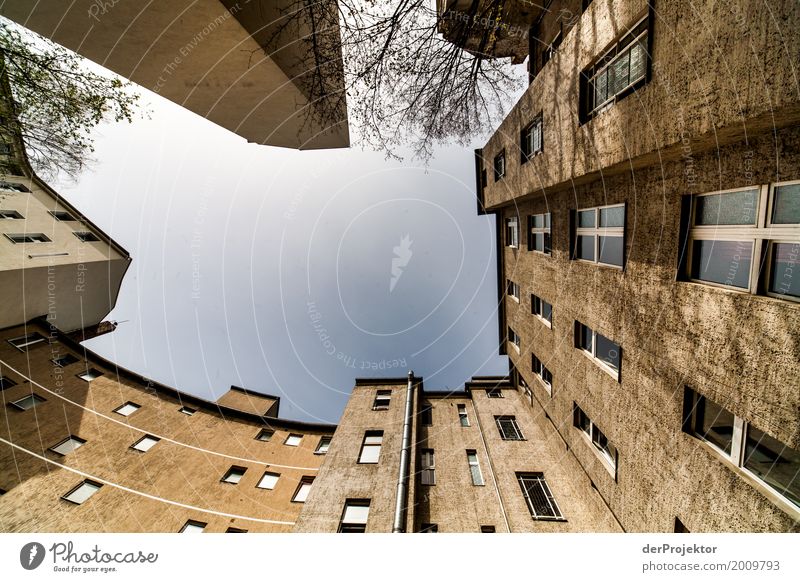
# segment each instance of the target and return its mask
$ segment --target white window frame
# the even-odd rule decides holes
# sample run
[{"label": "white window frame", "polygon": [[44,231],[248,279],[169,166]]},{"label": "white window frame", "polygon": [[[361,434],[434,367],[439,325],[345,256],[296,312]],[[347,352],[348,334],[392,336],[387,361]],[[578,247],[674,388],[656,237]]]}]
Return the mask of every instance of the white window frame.
[{"label": "white window frame", "polygon": [[[531,515],[534,520],[550,521],[566,521],[545,478],[542,472],[525,473],[519,472],[516,476],[525,501]],[[542,515],[537,514],[526,485],[525,481],[532,481],[540,487],[542,493],[550,506],[551,511],[550,514]]]},{"label": "white window frame", "polygon": [[[574,328],[575,339],[577,348],[596,365],[618,382],[620,379],[620,372],[622,365],[622,346],[617,342],[602,334],[600,334],[595,330],[584,324],[576,320]],[[619,347],[619,369],[615,369],[601,359],[596,355],[597,343],[597,338],[598,334],[602,336]],[[592,343],[591,352],[580,344],[582,341],[582,334],[578,334],[578,326],[582,326],[592,332]]]},{"label": "white window frame", "polygon": [[459,419],[459,423],[461,427],[466,428],[471,426],[466,405],[467,404],[457,404],[457,411]]},{"label": "white window frame", "polygon": [[247,469],[246,467],[238,466],[231,466],[226,472],[223,476],[220,481],[227,484],[236,485],[240,484],[241,481],[246,473]]},{"label": "white window frame", "polygon": [[256,488],[267,490],[274,490],[279,482],[281,474],[269,471],[265,471],[260,479],[256,485]]},{"label": "white window frame", "polygon": [[[552,397],[552,382],[547,381],[544,376],[544,371],[546,370],[552,379],[552,373],[535,354],[531,354],[532,364],[532,372],[539,382],[545,389],[547,391],[548,395]],[[536,364],[538,361],[538,371]]]},{"label": "white window frame", "polygon": [[148,434],[146,434],[134,443],[130,448],[143,453],[147,452],[153,448],[161,439]]},{"label": "white window frame", "polygon": [[[529,124],[524,127],[521,133],[521,145],[520,143],[522,163],[526,163],[536,156],[543,152],[543,116],[540,112]],[[536,146],[536,140],[538,132],[538,149]]]},{"label": "white window frame", "polygon": [[[573,422],[574,427],[578,430],[595,454],[602,462],[612,477],[616,480],[618,461],[618,448],[608,438],[602,430],[598,428],[591,418],[581,407],[574,403],[574,409],[585,417],[589,424],[589,432],[587,433],[584,429]],[[603,435],[607,442],[614,450],[616,454],[612,457],[608,451],[599,447],[595,441],[595,437],[598,432]]]},{"label": "white window frame", "polygon": [[[800,180],[793,180],[721,190],[692,195],[688,234],[686,245],[686,258],[685,277],[690,281],[743,293],[760,294],[759,286],[763,280],[763,294],[775,298],[800,303],[800,298],[780,294],[769,291],[769,283],[773,266],[772,256],[774,244],[779,243],[800,245],[800,224],[772,224],[772,218],[776,189],[780,187],[800,184]],[[694,241],[711,240],[723,242],[739,242],[751,249],[751,262],[747,288],[694,278],[692,274],[694,257]],[[730,194],[752,190],[757,190],[756,217],[753,225],[709,225],[695,226],[697,200],[707,196]],[[765,272],[762,280],[759,276],[762,257],[764,257]]]},{"label": "white window frame", "polygon": [[[357,533],[355,532],[343,532],[343,530],[351,528],[358,529],[360,533],[365,533],[369,517],[369,511],[371,503],[371,499],[346,499],[345,502],[337,531],[339,533]],[[366,509],[366,511],[349,511],[356,508]]]},{"label": "white window frame", "polygon": [[485,486],[485,481],[483,477],[477,452],[477,450],[467,450],[467,460],[473,486]]},{"label": "white window frame", "polygon": [[[552,319],[553,305],[535,294],[531,294],[531,313],[548,328],[552,329]],[[546,304],[550,306],[551,319],[549,320],[543,316],[543,304]]]},{"label": "white window frame", "polygon": [[[128,417],[137,412],[142,406],[134,402],[129,401],[124,404],[120,406],[112,411],[122,416]],[[122,412],[127,407],[131,407],[134,409],[127,412]]]},{"label": "white window frame", "polygon": [[510,298],[518,303],[520,302],[520,289],[519,285],[510,279],[507,279],[507,286],[506,288],[507,294]]},{"label": "white window frame", "polygon": [[[76,436],[71,435],[48,449],[48,450],[61,456],[65,456],[73,452],[88,442],[86,440]],[[69,444],[70,446],[66,449],[58,450],[63,446]]]},{"label": "white window frame", "polygon": [[[575,239],[574,244],[575,260],[586,263],[599,265],[620,270],[623,270],[626,262],[625,249],[625,230],[627,221],[626,212],[626,202],[614,204],[592,207],[580,208],[576,211],[575,218]],[[602,237],[614,237],[622,239],[622,265],[617,265],[600,261],[600,246],[599,239]],[[603,227],[599,226],[601,210],[621,207],[623,210],[623,227]],[[578,256],[579,248],[579,236],[589,236],[593,237],[594,243],[594,260],[585,259]],[[595,216],[595,227],[580,227],[580,213],[594,210]]]},{"label": "white window frame", "polygon": [[[62,496],[62,499],[76,505],[81,505],[86,502],[102,488],[102,484],[92,480],[86,479]],[[75,495],[82,491],[85,491],[84,495],[77,497]]]},{"label": "white window frame", "polygon": [[[502,441],[524,441],[526,440],[516,419],[515,415],[496,415],[494,418]],[[515,435],[510,435],[515,438],[510,438],[503,428],[501,421],[510,421],[512,424],[514,429]]]},{"label": "white window frame", "polygon": [[49,341],[37,331],[32,333],[7,340],[9,344],[13,346],[21,352],[27,352],[30,347],[37,344]]},{"label": "white window frame", "polygon": [[[530,215],[528,217],[528,235],[529,239],[528,250],[537,253],[548,256],[552,256],[552,213],[547,212]],[[541,250],[534,248],[535,235],[539,234],[543,235],[543,249]],[[540,227],[534,227],[537,217],[542,217],[542,221],[546,226]],[[550,241],[549,250],[544,250],[549,247],[545,242],[549,236]]]},{"label": "white window frame", "polygon": [[313,484],[314,478],[309,476],[305,476],[301,478],[301,479],[296,490],[292,497],[291,502],[296,503],[305,503],[311,490]]},{"label": "white window frame", "polygon": [[315,450],[315,454],[320,455],[324,455],[328,452],[332,440],[332,436],[322,435]]},{"label": "white window frame", "polygon": [[519,247],[519,218],[516,216],[506,217],[506,230],[505,234],[506,238],[506,246],[511,248],[518,249]]},{"label": "white window frame", "polygon": [[383,431],[379,430],[367,430],[364,435],[357,462],[359,464],[379,464],[383,440]]},{"label": "white window frame", "polygon": [[520,348],[521,341],[519,335],[515,332],[511,326],[508,326],[508,340],[516,350],[520,354],[521,346]]}]

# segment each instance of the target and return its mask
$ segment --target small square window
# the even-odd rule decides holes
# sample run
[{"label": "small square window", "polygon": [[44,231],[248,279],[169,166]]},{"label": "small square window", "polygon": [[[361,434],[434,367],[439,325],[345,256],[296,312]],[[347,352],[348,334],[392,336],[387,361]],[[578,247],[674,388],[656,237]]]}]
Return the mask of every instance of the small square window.
[{"label": "small square window", "polygon": [[260,480],[256,486],[258,488],[270,490],[273,490],[276,486],[280,477],[280,474],[271,472],[265,472]]},{"label": "small square window", "polygon": [[148,451],[159,442],[159,438],[150,435],[146,435],[131,446],[132,449],[142,452],[146,452]]},{"label": "small square window", "polygon": [[101,239],[91,232],[85,231],[75,231],[73,234],[80,240],[83,242],[99,242]]},{"label": "small square window", "polygon": [[287,446],[291,446],[295,447],[300,445],[303,435],[299,434],[289,434],[286,439],[284,443]]},{"label": "small square window", "polygon": [[91,368],[85,372],[76,375],[83,380],[90,382],[95,379],[103,375],[102,372],[93,368]]},{"label": "small square window", "polygon": [[0,390],[5,390],[14,386],[18,383],[6,376],[0,376]]},{"label": "small square window", "polygon": [[237,484],[240,482],[246,471],[246,468],[237,466],[232,466],[226,473],[222,479],[222,483],[223,482],[231,484]]},{"label": "small square window", "polygon": [[301,481],[292,498],[292,502],[300,503],[304,503],[309,495],[314,478],[312,477],[303,477]]},{"label": "small square window", "polygon": [[31,394],[10,403],[17,408],[21,410],[28,410],[46,401],[41,397],[36,394]]},{"label": "small square window", "polygon": [[255,439],[263,442],[267,442],[271,440],[272,436],[274,435],[274,431],[270,429],[261,429],[256,435]]},{"label": "small square window", "polygon": [[72,354],[65,354],[65,355],[54,358],[50,361],[56,366],[62,368],[74,363],[76,363],[80,360]]},{"label": "small square window", "polygon": [[193,520],[188,520],[181,529],[179,533],[202,533],[207,525],[207,523]]},{"label": "small square window", "polygon": [[327,453],[329,449],[332,438],[331,436],[322,436],[315,451],[315,454],[323,455]]},{"label": "small square window", "polygon": [[56,220],[61,221],[74,221],[77,219],[68,212],[59,210],[49,211],[49,212]]},{"label": "small square window", "polygon": [[179,410],[179,412],[188,416],[192,416],[196,413],[196,409],[190,407],[184,406],[182,406]]},{"label": "small square window", "polygon": [[63,456],[68,454],[74,451],[86,443],[86,440],[73,436],[71,436],[50,448],[51,451]]},{"label": "small square window", "polygon": [[119,407],[113,411],[123,416],[129,416],[135,412],[140,408],[140,405],[132,402],[127,402],[127,403]]},{"label": "small square window", "polygon": [[61,498],[72,503],[79,505],[85,502],[99,490],[102,486],[102,484],[89,480],[85,480]]}]

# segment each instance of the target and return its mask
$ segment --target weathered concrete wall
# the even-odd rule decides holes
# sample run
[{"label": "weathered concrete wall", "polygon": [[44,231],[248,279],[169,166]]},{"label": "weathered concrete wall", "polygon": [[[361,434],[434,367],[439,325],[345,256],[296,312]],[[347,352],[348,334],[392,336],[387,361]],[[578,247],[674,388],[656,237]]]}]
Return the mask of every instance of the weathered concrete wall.
[{"label": "weathered concrete wall", "polygon": [[[290,531],[303,505],[290,501],[302,476],[315,476],[324,456],[313,454],[322,435],[331,435],[334,427],[310,426],[304,430],[303,423],[262,418],[174,392],[168,393],[155,385],[116,376],[116,370],[90,355],[89,365],[105,374],[89,383],[75,376],[86,369],[82,353],[59,341],[38,344],[23,354],[5,340],[24,334],[23,327],[0,330],[0,373],[18,383],[0,393],[3,400],[0,451],[0,489],[7,490],[0,498],[0,531],[118,531],[177,532],[188,519],[209,523],[205,531],[222,532],[229,526],[252,531]],[[85,479],[81,474],[108,482],[83,505],[74,505],[60,498]],[[71,434],[88,442],[64,458],[48,450]],[[34,408],[23,412],[7,404],[32,392],[47,400]],[[129,448],[147,433],[162,439],[145,454]],[[258,489],[256,485],[266,470],[281,474],[275,490]],[[227,470],[233,465],[248,469],[238,485],[220,482]],[[51,357],[72,353],[80,360],[61,369],[53,365]],[[142,407],[127,418],[112,411],[130,400]],[[269,427],[276,431],[269,443],[254,439],[260,429]],[[298,448],[283,445],[289,432],[304,435]],[[198,410],[192,417],[179,412],[182,404]],[[39,330],[47,336],[47,325]]]},{"label": "weathered concrete wall", "polygon": [[[627,531],[671,531],[676,515],[692,531],[786,531],[796,528],[800,513],[782,510],[774,495],[725,462],[697,440],[681,432],[683,386],[692,387],[789,446],[800,449],[800,304],[691,282],[677,281],[681,195],[799,178],[800,174],[800,130],[792,128],[736,145],[552,193],[503,209],[503,216],[519,215],[524,226],[528,214],[552,212],[552,257],[528,251],[525,228],[521,229],[520,249],[503,249],[504,275],[521,285],[521,303],[504,298],[508,322],[521,337],[521,354],[509,346],[508,354],[535,394],[535,409],[543,408]],[[569,259],[569,209],[622,202],[627,204],[625,271]],[[573,346],[573,324],[577,319],[623,346],[621,383],[614,380]],[[619,478],[616,484],[582,436],[572,425],[572,403],[576,401],[619,450]],[[553,304],[552,330],[531,314],[531,292]],[[531,372],[531,352],[553,373],[552,399]]]}]

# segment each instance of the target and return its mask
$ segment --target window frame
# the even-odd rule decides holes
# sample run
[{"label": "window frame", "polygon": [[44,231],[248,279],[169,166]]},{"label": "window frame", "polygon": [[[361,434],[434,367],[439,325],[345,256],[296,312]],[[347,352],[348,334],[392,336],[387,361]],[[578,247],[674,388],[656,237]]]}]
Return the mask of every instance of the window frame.
[{"label": "window frame", "polygon": [[[264,471],[264,472],[257,482],[255,486],[257,488],[265,490],[274,490],[280,480],[281,474],[271,471]],[[271,487],[263,486],[264,480],[269,476],[270,478],[274,477],[274,481]]]},{"label": "window frame", "polygon": [[[43,244],[50,243],[53,241],[43,233],[34,233],[3,233],[6,238],[14,244]],[[30,238],[33,239],[34,237],[43,239],[41,240],[18,240],[14,237]]]},{"label": "window frame", "polygon": [[506,288],[506,292],[507,296],[518,303],[520,303],[520,286],[516,283],[510,279],[506,279],[507,283]]},{"label": "window frame", "polygon": [[[535,354],[531,353],[532,368],[531,366],[532,372],[539,382],[545,389],[550,397],[552,397],[552,373]],[[545,377],[544,371],[551,377],[549,382]],[[537,371],[537,362],[539,368]]]},{"label": "window frame", "polygon": [[[337,533],[366,533],[369,517],[369,511],[371,504],[371,499],[367,499],[363,498],[359,499],[347,498],[345,501],[337,530]],[[367,511],[366,517],[362,523],[353,521],[349,522],[345,521],[349,507],[366,507]]]},{"label": "window frame", "polygon": [[[573,402],[573,427],[577,429],[598,458],[602,461],[603,465],[614,479],[616,482],[619,460],[619,449],[608,438],[605,434],[576,402]],[[606,444],[611,446],[614,452],[613,456],[605,449],[599,446],[597,435],[601,435],[606,440]],[[579,418],[583,417],[588,423],[588,432],[582,427]]]},{"label": "window frame", "polygon": [[[536,156],[542,154],[544,145],[543,134],[543,114],[541,111],[536,117],[521,130],[520,135],[521,164],[525,164]],[[532,131],[538,128],[539,138],[539,148],[535,150],[535,133]],[[528,149],[528,136],[530,136],[530,152]]]},{"label": "window frame", "polygon": [[[304,434],[292,433],[288,433],[282,444],[285,446],[296,447],[300,447],[303,441]],[[297,444],[292,444],[288,441],[297,437]]]},{"label": "window frame", "polygon": [[[314,481],[314,476],[303,476],[300,480],[296,489],[291,499],[290,503],[305,503],[309,494]],[[302,490],[304,490],[305,486],[307,486],[307,490],[305,496],[302,500],[298,500],[298,497]]]},{"label": "window frame", "polygon": [[[96,494],[99,492],[103,485],[102,483],[89,479],[85,479],[61,496],[61,499],[75,505],[82,505],[87,502]],[[79,491],[79,490],[86,485],[95,488],[84,500],[79,502],[69,498],[71,496]]]},{"label": "window frame", "polygon": [[21,193],[31,193],[31,191],[28,187],[21,183],[17,182],[10,182],[6,180],[0,180],[0,190]]},{"label": "window frame", "polygon": [[[472,484],[474,486],[485,486],[485,482],[480,465],[480,461],[478,457],[477,450],[473,449],[468,449],[466,450],[468,466],[470,473]],[[477,472],[477,479],[476,476],[476,470]],[[474,460],[470,457],[474,457]]]},{"label": "window frame", "polygon": [[[528,215],[528,251],[538,253],[547,256],[552,256],[552,212],[546,212]],[[543,239],[543,249],[541,250],[534,248],[535,236],[541,234]],[[536,217],[542,217],[542,222],[546,225],[541,227],[535,227]]]},{"label": "window frame", "polygon": [[0,220],[21,220],[25,218],[19,211],[12,209],[0,209]]},{"label": "window frame", "polygon": [[[558,504],[552,491],[547,483],[543,472],[517,472],[516,477],[525,501],[532,518],[538,521],[567,521]],[[535,481],[540,488],[543,496],[550,506],[551,514],[543,515],[537,514],[527,486],[525,485],[525,481]]]},{"label": "window frame", "polygon": [[327,454],[328,450],[332,441],[332,436],[326,435],[321,435],[316,448],[313,454],[319,455],[323,455]]},{"label": "window frame", "polygon": [[[493,160],[493,168],[494,182],[496,183],[504,179],[507,172],[507,166],[506,151],[504,147],[498,154],[496,154]],[[499,164],[501,167],[499,170],[498,168]],[[497,162],[501,162],[500,164]]]},{"label": "window frame", "polygon": [[516,349],[517,353],[521,353],[521,340],[519,336],[509,324],[508,329],[508,335],[507,339],[510,344]]},{"label": "window frame", "polygon": [[178,533],[204,533],[205,529],[208,525],[206,522],[202,522],[197,520],[190,520],[192,519],[186,521],[184,525],[181,528]]},{"label": "window frame", "polygon": [[[60,441],[56,444],[49,448],[48,451],[63,457],[73,452],[88,442],[86,440],[81,438],[74,435],[71,435],[66,438]],[[77,446],[73,446],[71,450],[67,452],[62,452],[55,449],[71,441],[77,442]]]},{"label": "window frame", "polygon": [[[547,327],[552,330],[552,319],[553,305],[532,292],[531,297],[531,313]],[[550,320],[543,316],[544,311],[543,307],[544,303],[550,307]]]},{"label": "window frame", "polygon": [[[621,382],[621,373],[623,358],[623,349],[621,344],[598,332],[594,329],[575,319],[574,332],[574,339],[575,347],[579,350],[596,365],[618,382]],[[597,345],[597,338],[598,334],[619,348],[619,365],[616,370],[596,355]],[[587,350],[582,344],[583,336],[580,332],[580,328],[585,328],[592,332],[592,345],[591,350]]]},{"label": "window frame", "polygon": [[467,404],[457,404],[457,414],[459,419],[459,423],[462,428],[466,428],[471,426],[466,405]]},{"label": "window frame", "polygon": [[[22,397],[8,403],[10,407],[11,406],[22,412],[33,409],[48,400],[33,392]],[[32,405],[26,408],[20,405],[19,403],[30,398],[33,402]]]},{"label": "window frame", "polygon": [[70,212],[63,210],[49,210],[48,212],[56,221],[63,222],[73,222],[78,220]]},{"label": "window frame", "polygon": [[[523,441],[527,440],[524,436],[518,423],[517,422],[515,415],[495,415],[494,418],[497,427],[502,440],[507,441]],[[515,434],[510,436],[506,432],[503,427],[502,422],[511,422]]]},{"label": "window frame", "polygon": [[11,388],[17,385],[16,381],[9,377],[4,375],[0,375],[0,392]]},{"label": "window frame", "polygon": [[[380,454],[381,456],[384,434],[384,430],[366,430],[364,435],[357,460],[357,464],[380,464]],[[375,460],[364,460],[365,453],[367,450],[372,451],[377,448],[377,456]],[[381,439],[377,442],[367,442],[368,439],[377,439],[377,438]]]},{"label": "window frame", "polygon": [[[626,263],[626,245],[627,202],[575,209],[575,225],[573,259],[577,261],[611,268],[623,271]],[[622,254],[621,265],[600,261],[600,237],[613,238],[622,238]],[[601,210],[619,207],[623,208],[623,227],[599,227]],[[578,256],[580,246],[578,241],[581,236],[593,237],[593,260],[586,259]],[[580,227],[580,213],[594,210],[595,216],[594,227]]]},{"label": "window frame", "polygon": [[73,235],[77,237],[80,241],[85,243],[98,242],[102,242],[102,239],[94,233],[90,231],[73,231]]},{"label": "window frame", "polygon": [[519,216],[512,216],[510,217],[506,217],[505,227],[505,246],[510,248],[519,249]]},{"label": "window frame", "polygon": [[[239,485],[244,477],[247,471],[247,467],[240,466],[236,465],[232,465],[223,475],[223,476],[220,480],[221,483],[232,485]],[[236,477],[238,474],[238,478]]]},{"label": "window frame", "polygon": [[[26,335],[8,339],[7,342],[21,352],[26,352],[33,346],[44,342],[49,343],[46,337],[38,332],[34,332]],[[21,339],[24,343],[20,342]]]},{"label": "window frame", "polygon": [[[261,428],[258,432],[253,439],[262,442],[270,442],[274,436],[276,432],[272,429],[268,428]],[[265,436],[267,438],[261,438]]]},{"label": "window frame", "polygon": [[424,486],[435,486],[436,482],[435,473],[435,450],[432,448],[422,448],[420,451],[420,484]]},{"label": "window frame", "polygon": [[504,398],[503,392],[501,388],[496,387],[494,388],[490,388],[486,390],[487,396],[487,398]]},{"label": "window frame", "polygon": [[[129,417],[137,412],[142,407],[136,403],[131,401],[128,401],[112,411],[124,417]],[[127,406],[131,406],[136,407],[130,413],[126,414],[120,411]]]},{"label": "window frame", "polygon": [[80,373],[76,374],[76,377],[88,383],[90,383],[94,380],[104,375],[105,374],[101,371],[94,368],[89,368],[84,371]]},{"label": "window frame", "polygon": [[181,406],[178,411],[178,412],[187,416],[193,416],[197,411],[198,410],[187,406]]},{"label": "window frame", "polygon": [[[392,390],[381,390],[376,391],[372,406],[372,411],[389,410],[391,403]],[[385,405],[383,403],[385,399]]]},{"label": "window frame", "polygon": [[[69,365],[80,362],[82,360],[71,353],[65,353],[64,355],[53,358],[50,361],[56,366],[62,369]],[[61,362],[64,360],[69,360],[65,363]]]},{"label": "window frame", "polygon": [[[144,453],[148,452],[155,446],[159,443],[161,439],[150,434],[145,434],[139,439],[133,443],[130,447],[131,450],[134,450],[140,453]],[[137,448],[137,446],[146,441],[153,441],[146,449]]]}]

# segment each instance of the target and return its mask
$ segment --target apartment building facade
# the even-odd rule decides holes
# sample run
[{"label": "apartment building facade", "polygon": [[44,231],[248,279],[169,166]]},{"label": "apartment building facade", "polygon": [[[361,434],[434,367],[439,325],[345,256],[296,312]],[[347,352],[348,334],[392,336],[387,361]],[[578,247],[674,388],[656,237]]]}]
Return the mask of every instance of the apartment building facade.
[{"label": "apartment building facade", "polygon": [[795,1],[769,1],[769,10],[749,2],[703,3],[594,0],[555,2],[524,20],[504,22],[528,29],[529,87],[486,145],[475,153],[479,212],[497,216],[501,353],[508,353],[518,387],[530,395],[535,417],[544,413],[626,531],[796,531],[800,517],[800,282],[797,276],[800,253],[800,96],[790,71],[798,67],[800,9]]}]

